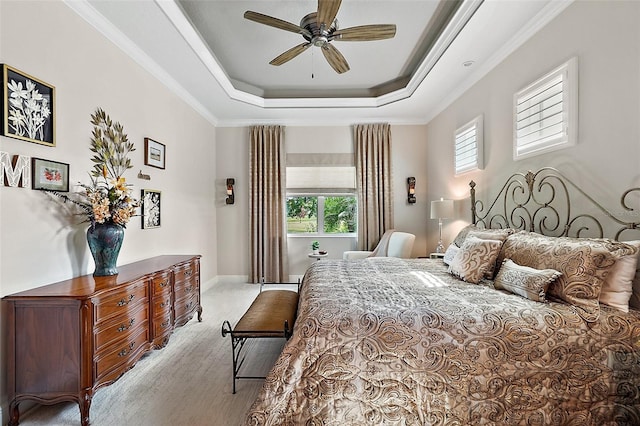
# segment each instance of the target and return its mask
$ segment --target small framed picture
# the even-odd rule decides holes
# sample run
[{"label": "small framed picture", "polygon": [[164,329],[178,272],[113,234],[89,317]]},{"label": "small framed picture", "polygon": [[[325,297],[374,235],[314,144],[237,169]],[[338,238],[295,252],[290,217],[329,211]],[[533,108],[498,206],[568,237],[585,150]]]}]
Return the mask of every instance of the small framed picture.
[{"label": "small framed picture", "polygon": [[161,192],[156,190],[142,189],[141,193],[142,205],[142,213],[141,217],[142,221],[142,229],[147,229],[160,227],[161,223]]},{"label": "small framed picture", "polygon": [[55,87],[7,65],[2,64],[2,135],[48,146],[55,146]]},{"label": "small framed picture", "polygon": [[144,164],[161,169],[165,169],[165,145],[149,138],[145,138],[145,157]]},{"label": "small framed picture", "polygon": [[52,190],[60,192],[69,192],[69,164],[58,162],[37,158],[32,158],[32,189],[37,190]]}]

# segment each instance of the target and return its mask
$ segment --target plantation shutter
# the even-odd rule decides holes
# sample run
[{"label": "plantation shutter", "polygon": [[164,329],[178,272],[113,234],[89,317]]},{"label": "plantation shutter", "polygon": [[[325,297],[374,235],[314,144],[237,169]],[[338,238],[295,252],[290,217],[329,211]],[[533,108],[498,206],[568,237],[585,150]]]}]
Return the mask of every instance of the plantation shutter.
[{"label": "plantation shutter", "polygon": [[454,157],[455,161],[455,174],[458,175],[469,171],[483,168],[483,117],[479,116],[470,122],[457,129],[455,133],[455,153]]},{"label": "plantation shutter", "polygon": [[575,63],[575,59],[566,63],[516,94],[514,98],[514,158],[517,159],[575,144],[575,123],[577,115],[575,97],[577,80]]}]

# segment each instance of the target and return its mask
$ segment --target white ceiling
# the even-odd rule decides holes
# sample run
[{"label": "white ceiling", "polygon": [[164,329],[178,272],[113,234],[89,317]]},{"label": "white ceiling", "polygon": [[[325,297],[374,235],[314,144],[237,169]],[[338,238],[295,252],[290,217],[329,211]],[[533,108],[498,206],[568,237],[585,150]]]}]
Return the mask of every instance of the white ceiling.
[{"label": "white ceiling", "polygon": [[247,9],[297,24],[303,16],[318,8],[315,0],[278,1],[270,0],[144,0],[140,1],[96,0],[66,0],[67,4],[214,124],[220,126],[276,123],[294,125],[339,125],[360,122],[384,121],[396,124],[426,123],[566,7],[572,0],[464,0],[429,51],[424,40],[434,24],[430,19],[442,0],[343,0],[337,16],[340,28],[370,24],[396,24],[397,31],[394,39],[364,42],[332,41],[350,64],[351,71],[337,75],[328,65],[318,48],[312,47],[297,57],[278,67],[269,65],[269,61],[286,50],[304,41],[300,35],[260,24],[242,18]]}]

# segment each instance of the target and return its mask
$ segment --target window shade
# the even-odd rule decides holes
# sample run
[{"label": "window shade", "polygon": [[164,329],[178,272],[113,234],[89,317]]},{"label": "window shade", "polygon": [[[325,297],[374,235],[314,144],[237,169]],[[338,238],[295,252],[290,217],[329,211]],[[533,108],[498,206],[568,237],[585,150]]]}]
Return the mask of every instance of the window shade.
[{"label": "window shade", "polygon": [[339,193],[348,192],[352,192],[355,188],[355,167],[335,167],[328,166],[324,167],[287,167],[286,186],[289,193],[330,193],[335,192]]},{"label": "window shade", "polygon": [[287,157],[287,168],[286,185],[288,193],[350,193],[354,191],[356,186],[354,159],[353,154],[311,153],[289,153]]}]

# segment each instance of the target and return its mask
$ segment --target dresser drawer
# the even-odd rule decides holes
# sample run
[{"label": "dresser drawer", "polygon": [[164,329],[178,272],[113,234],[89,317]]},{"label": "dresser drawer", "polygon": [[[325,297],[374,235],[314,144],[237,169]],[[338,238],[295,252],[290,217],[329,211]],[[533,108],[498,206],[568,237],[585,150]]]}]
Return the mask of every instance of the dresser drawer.
[{"label": "dresser drawer", "polygon": [[155,318],[152,322],[153,326],[153,335],[154,340],[158,336],[160,336],[172,330],[171,314],[169,311],[166,315],[159,317]]},{"label": "dresser drawer", "polygon": [[171,272],[166,273],[154,275],[152,279],[152,295],[155,296],[167,293],[169,293],[171,289]]},{"label": "dresser drawer", "polygon": [[180,283],[191,280],[195,277],[199,276],[199,262],[191,262],[179,265],[174,269],[175,283]]},{"label": "dresser drawer", "polygon": [[182,325],[185,316],[191,317],[191,316],[199,306],[199,300],[198,293],[193,293],[190,297],[184,298],[180,300],[176,300],[174,307],[174,311],[175,319],[176,326]]},{"label": "dresser drawer", "polygon": [[127,370],[137,360],[137,356],[140,355],[149,348],[149,329],[147,325],[146,327],[136,328],[137,333],[128,339],[126,339],[119,343],[108,347],[104,350],[96,354],[94,361],[96,381],[114,380]]},{"label": "dresser drawer", "polygon": [[175,293],[175,300],[177,304],[180,299],[189,298],[195,294],[199,293],[199,277],[197,276],[187,282],[184,282],[180,284],[176,284],[174,289]]},{"label": "dresser drawer", "polygon": [[126,315],[116,318],[112,322],[106,323],[101,327],[97,328],[94,334],[94,349],[97,353],[105,347],[120,340],[129,338],[131,334],[138,330],[141,324],[148,324],[149,318],[149,307],[145,304],[140,306],[135,310],[131,309]]},{"label": "dresser drawer", "polygon": [[96,325],[116,316],[126,317],[127,313],[148,302],[148,282],[145,280],[140,280],[106,296],[92,299],[94,306],[94,317]]},{"label": "dresser drawer", "polygon": [[156,297],[153,299],[152,312],[152,317],[157,318],[165,315],[170,312],[172,304],[171,301],[171,297],[170,293],[165,295]]}]

